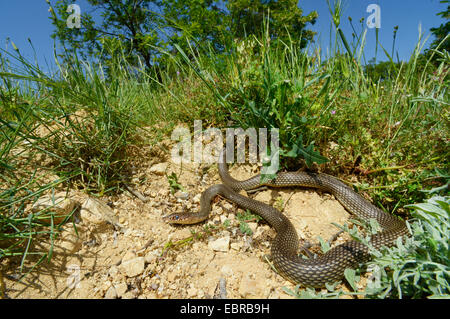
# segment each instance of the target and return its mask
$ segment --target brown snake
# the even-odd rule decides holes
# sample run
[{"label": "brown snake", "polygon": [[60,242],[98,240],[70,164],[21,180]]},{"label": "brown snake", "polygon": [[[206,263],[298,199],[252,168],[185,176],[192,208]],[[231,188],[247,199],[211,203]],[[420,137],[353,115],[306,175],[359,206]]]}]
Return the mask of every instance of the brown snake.
[{"label": "brown snake", "polygon": [[409,234],[406,223],[393,216],[384,212],[367,201],[342,182],[328,174],[301,172],[279,172],[274,180],[261,184],[259,175],[243,181],[236,180],[229,175],[225,158],[225,152],[222,151],[219,162],[219,173],[224,184],[213,185],[202,193],[200,211],[196,213],[173,213],[163,218],[169,223],[182,224],[191,224],[201,222],[207,218],[211,209],[211,201],[218,194],[243,208],[248,209],[262,217],[276,230],[277,234],[272,244],[271,251],[273,263],[277,270],[286,278],[295,283],[313,287],[321,287],[328,283],[332,283],[342,279],[346,268],[353,268],[362,262],[368,261],[370,257],[369,250],[365,244],[352,240],[331,249],[324,254],[316,258],[304,259],[298,255],[299,242],[296,230],[288,218],[275,208],[266,204],[238,194],[239,190],[250,190],[261,186],[284,187],[291,187],[295,186],[316,188],[333,194],[342,205],[350,212],[362,220],[375,219],[383,230],[372,236],[370,242],[373,247],[377,249],[384,245],[392,245],[398,237]]}]

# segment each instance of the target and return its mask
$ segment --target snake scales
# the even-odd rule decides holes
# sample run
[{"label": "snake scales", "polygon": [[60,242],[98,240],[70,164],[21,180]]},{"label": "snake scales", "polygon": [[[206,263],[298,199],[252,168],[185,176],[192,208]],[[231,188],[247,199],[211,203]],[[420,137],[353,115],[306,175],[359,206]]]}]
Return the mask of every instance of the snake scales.
[{"label": "snake scales", "polygon": [[225,152],[221,152],[219,163],[219,173],[224,184],[213,185],[202,193],[199,213],[173,213],[164,218],[168,223],[185,224],[191,224],[201,222],[207,218],[211,209],[211,202],[216,195],[220,195],[232,202],[259,215],[275,228],[277,234],[272,243],[271,251],[273,263],[277,270],[286,278],[295,283],[313,287],[321,287],[328,283],[335,282],[343,278],[345,268],[353,268],[360,263],[368,260],[370,256],[367,245],[356,241],[349,241],[333,248],[317,258],[304,259],[298,255],[299,242],[296,230],[288,218],[275,208],[266,204],[238,194],[239,190],[250,190],[264,185],[275,187],[290,187],[295,186],[316,188],[333,194],[337,199],[347,210],[363,220],[376,219],[383,230],[372,236],[370,242],[377,249],[384,245],[392,245],[398,237],[408,234],[406,223],[382,211],[367,201],[342,182],[332,176],[320,173],[296,172],[284,172],[278,173],[275,179],[261,185],[259,174],[242,182],[230,177],[225,160]]}]

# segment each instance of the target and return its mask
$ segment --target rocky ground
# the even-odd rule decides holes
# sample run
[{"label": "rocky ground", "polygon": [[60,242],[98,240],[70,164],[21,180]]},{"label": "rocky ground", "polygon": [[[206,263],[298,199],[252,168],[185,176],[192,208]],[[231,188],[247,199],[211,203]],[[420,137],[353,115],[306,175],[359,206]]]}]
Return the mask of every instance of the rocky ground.
[{"label": "rocky ground", "polygon": [[[61,206],[79,205],[82,209],[75,215],[75,223],[66,224],[63,231],[54,242],[53,255],[50,262],[45,261],[19,282],[19,261],[3,261],[5,292],[9,298],[209,298],[216,297],[239,298],[292,298],[283,288],[294,289],[294,285],[276,273],[270,263],[270,246],[276,232],[264,222],[250,218],[246,220],[247,227],[243,226],[239,216],[243,211],[225,200],[217,197],[209,221],[197,225],[175,226],[164,223],[162,216],[176,211],[199,209],[200,193],[209,186],[220,182],[216,165],[176,165],[166,155],[154,157],[147,162],[143,160],[135,169],[130,184],[135,193],[125,192],[113,197],[93,198],[81,193],[73,192],[58,194]],[[332,237],[338,230],[330,222],[342,224],[348,220],[349,214],[331,195],[303,189],[269,189],[250,196],[281,209],[295,225],[300,238],[318,243],[318,236],[325,239]],[[240,179],[248,178],[258,172],[257,165],[234,165],[230,170],[232,175]],[[182,186],[182,190],[171,187],[168,177],[173,173],[178,177],[177,184]],[[332,245],[337,245],[349,239],[343,233]],[[34,242],[46,248],[50,247],[49,239]],[[25,268],[33,266],[33,259],[25,263]],[[146,198],[137,198],[136,194],[141,194]]]}]

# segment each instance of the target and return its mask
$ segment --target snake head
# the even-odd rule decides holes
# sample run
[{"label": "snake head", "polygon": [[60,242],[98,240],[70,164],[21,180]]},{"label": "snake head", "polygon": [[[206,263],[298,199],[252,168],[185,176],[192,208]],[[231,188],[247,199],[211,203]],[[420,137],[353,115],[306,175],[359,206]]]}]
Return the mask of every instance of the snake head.
[{"label": "snake head", "polygon": [[181,219],[180,218],[181,214],[179,213],[174,213],[164,216],[163,217],[163,221],[164,221],[171,224],[180,224]]},{"label": "snake head", "polygon": [[200,218],[196,215],[191,213],[179,212],[175,213],[174,213],[164,216],[163,217],[163,221],[170,224],[186,224],[184,225],[198,223],[204,220],[206,218]]}]

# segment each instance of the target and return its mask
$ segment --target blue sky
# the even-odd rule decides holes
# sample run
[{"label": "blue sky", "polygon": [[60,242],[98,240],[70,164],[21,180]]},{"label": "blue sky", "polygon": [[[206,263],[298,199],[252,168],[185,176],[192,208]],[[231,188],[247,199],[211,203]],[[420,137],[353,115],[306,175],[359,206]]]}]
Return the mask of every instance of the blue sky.
[{"label": "blue sky", "polygon": [[[409,60],[414,49],[419,39],[419,24],[423,34],[423,40],[431,34],[430,28],[438,26],[446,20],[436,15],[438,12],[445,11],[447,5],[439,3],[439,0],[343,0],[344,11],[341,20],[341,26],[347,39],[351,41],[353,32],[348,17],[351,16],[353,25],[358,33],[363,30],[359,21],[363,17],[366,21],[371,13],[367,13],[367,7],[371,4],[375,4],[379,5],[381,12],[381,26],[378,31],[379,42],[391,55],[393,40],[393,35],[394,27],[398,25],[394,56],[398,55],[401,60]],[[319,16],[316,23],[310,28],[317,32],[316,40],[320,43],[321,48],[325,51],[330,45],[330,32],[331,18],[326,0],[300,0],[299,5],[303,10],[305,15],[314,10],[318,12]],[[365,51],[366,61],[368,61],[375,56],[376,33],[375,28],[368,28],[367,31]],[[382,49],[378,47],[377,60],[386,60],[387,58]],[[425,44],[426,49],[434,39],[432,35]],[[368,26],[364,22],[364,27]]]},{"label": "blue sky", "polygon": [[[347,38],[351,39],[352,30],[347,17],[351,16],[358,33],[362,30],[359,21],[363,16],[366,20],[370,14],[366,12],[367,5],[374,3],[379,5],[381,9],[381,27],[379,31],[379,40],[389,53],[391,52],[394,26],[399,25],[396,43],[396,49],[401,60],[408,60],[418,40],[419,33],[418,28],[420,23],[425,36],[430,34],[429,28],[439,26],[444,20],[435,14],[445,10],[446,5],[439,3],[439,0],[343,0],[345,10],[341,22],[341,26]],[[7,43],[7,38],[13,41],[27,59],[34,61],[34,53],[28,41],[28,37],[32,42],[36,51],[37,60],[43,69],[48,70],[47,65],[53,67],[53,49],[54,41],[50,37],[53,27],[49,18],[48,6],[45,0],[0,0],[0,48],[11,50],[11,45]],[[314,10],[320,14],[316,24],[309,27],[318,33],[317,39],[324,53],[329,46],[330,16],[326,0],[299,0],[299,5],[304,11],[304,15]],[[368,29],[365,53],[367,61],[375,55],[375,29]],[[90,9],[86,0],[80,0],[75,2],[80,5],[82,11]],[[377,60],[386,60],[384,53],[379,49],[377,56]],[[426,44],[432,42],[431,37]]]}]

